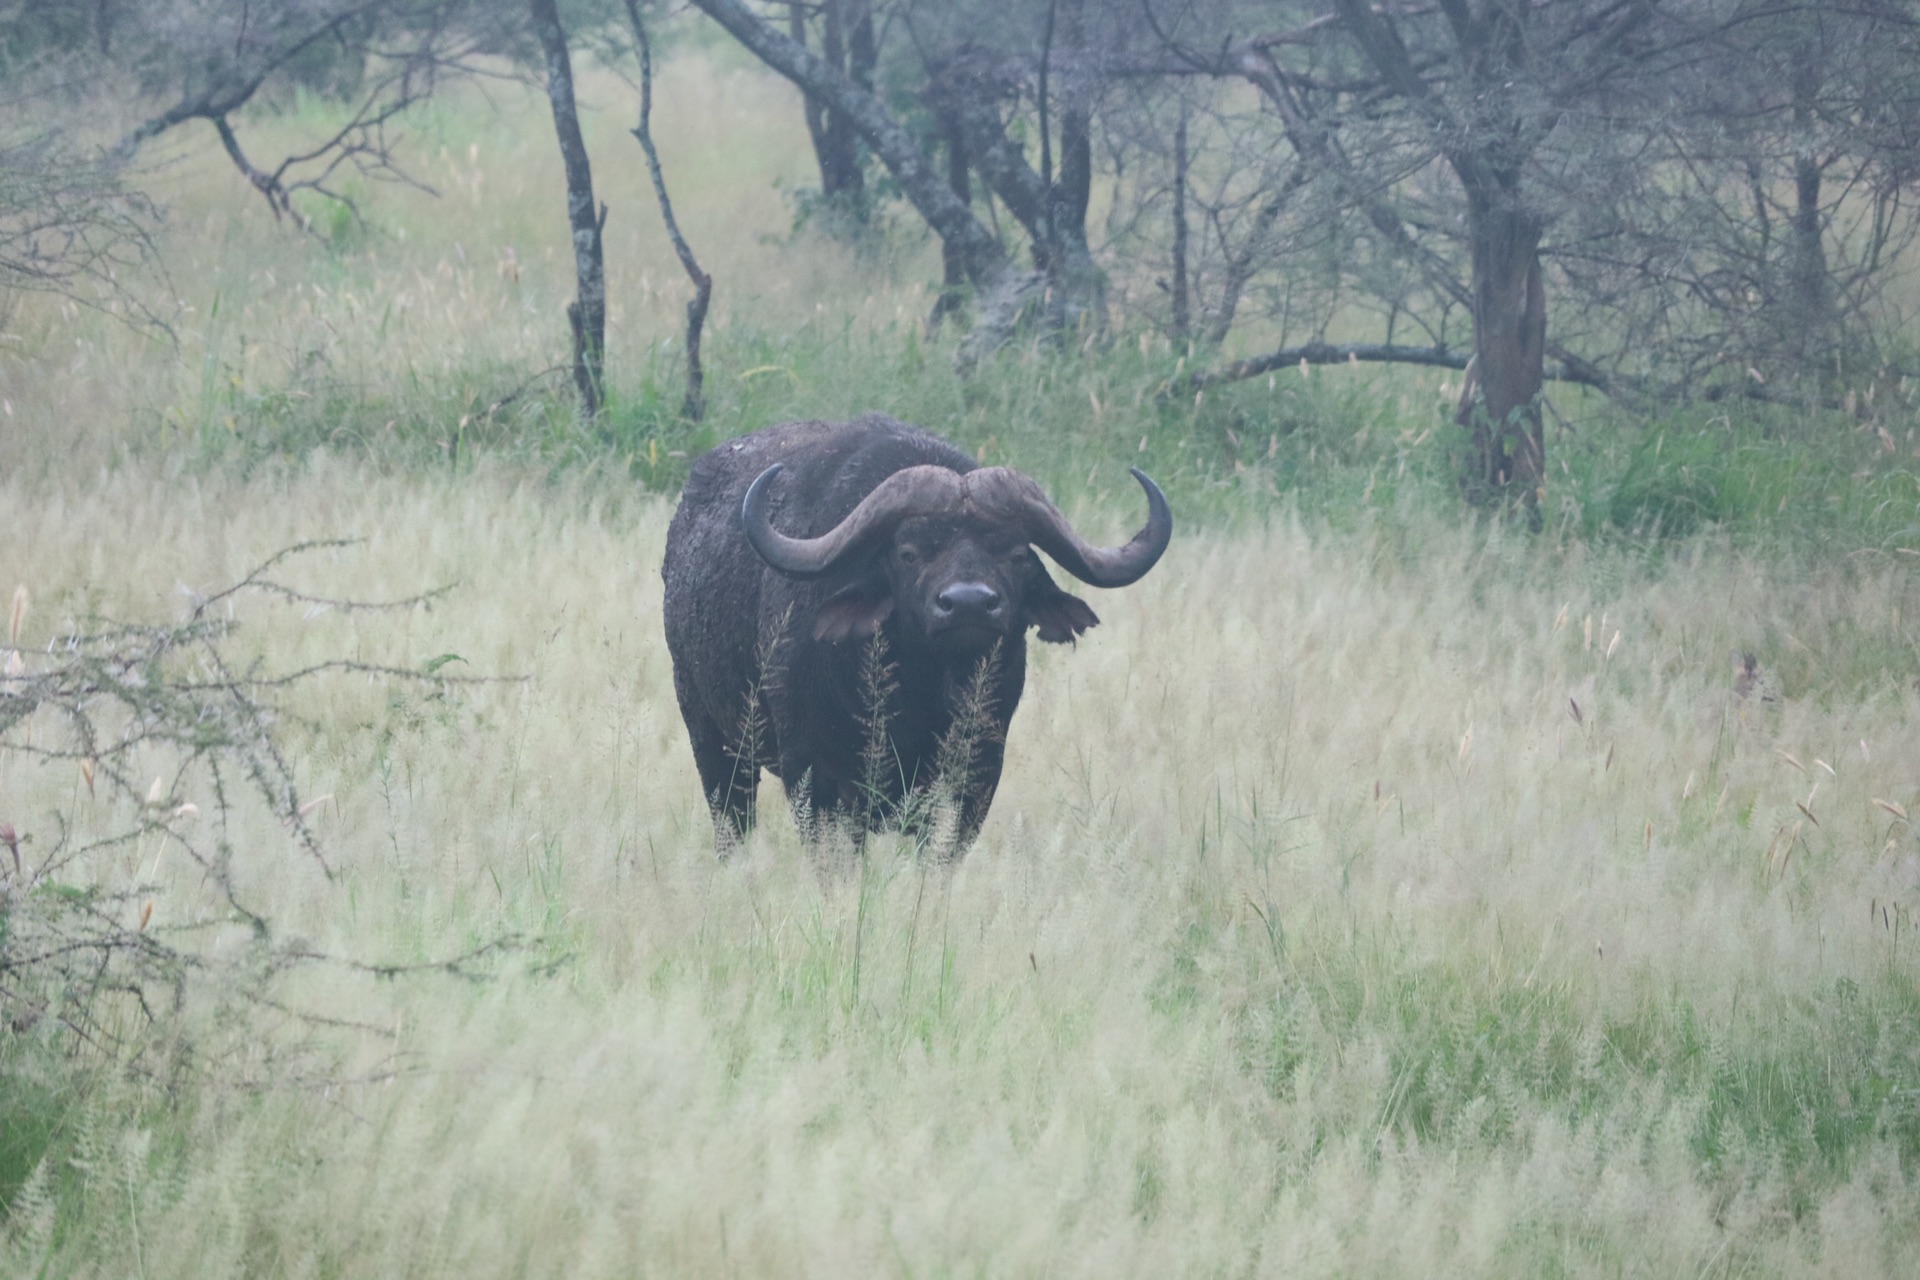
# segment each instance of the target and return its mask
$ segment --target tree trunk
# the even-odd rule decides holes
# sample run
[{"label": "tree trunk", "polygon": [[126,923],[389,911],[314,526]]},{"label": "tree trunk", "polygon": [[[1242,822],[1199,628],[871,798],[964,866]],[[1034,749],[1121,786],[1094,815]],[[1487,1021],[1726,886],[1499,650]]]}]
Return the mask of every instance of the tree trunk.
[{"label": "tree trunk", "polygon": [[[947,181],[954,195],[964,204],[971,205],[972,189],[964,134],[959,122],[951,113],[936,110],[935,114],[947,160]],[[941,293],[929,317],[929,326],[937,328],[947,315],[956,313],[963,304],[966,270],[957,247],[944,239],[942,243],[943,280]]]},{"label": "tree trunk", "polygon": [[1475,385],[1462,399],[1458,417],[1469,433],[1472,448],[1462,484],[1470,501],[1485,504],[1516,494],[1535,513],[1545,474],[1541,391],[1544,379],[1546,305],[1538,250],[1543,230],[1539,216],[1518,208],[1512,192],[1468,188],[1475,354],[1471,372]]},{"label": "tree trunk", "polygon": [[912,137],[877,96],[830,67],[800,43],[767,25],[739,0],[693,0],[697,6],[768,66],[849,117],[930,228],[954,249],[982,304],[982,319],[956,354],[956,366],[965,373],[1011,331],[985,322],[1018,310],[1032,293],[1033,277],[1017,270],[997,240],[978,220],[937,172]]},{"label": "tree trunk", "polygon": [[1091,183],[1091,121],[1085,105],[1075,105],[1063,110],[1061,118],[1061,159],[1059,179],[1052,189],[1050,214],[1056,226],[1069,229],[1082,240],[1086,239],[1085,224],[1090,201]]},{"label": "tree trunk", "polygon": [[[963,77],[936,85],[941,107],[960,123],[973,168],[1021,224],[1032,244],[1035,264],[1045,276],[1047,311],[1056,325],[1071,325],[1087,314],[1096,328],[1105,328],[1105,276],[1092,259],[1085,232],[1086,201],[1081,193],[1090,185],[1090,141],[1081,153],[1084,163],[1069,158],[1080,146],[1066,122],[1072,113],[1063,116],[1062,183],[1049,184],[1030,166],[1022,149],[1007,137],[992,95]],[[1075,127],[1082,138],[1089,132],[1084,125]]]},{"label": "tree trunk", "polygon": [[[823,100],[802,88],[802,111],[821,177],[821,190],[826,191],[832,179],[828,133],[828,110]],[[806,5],[799,0],[791,0],[789,7],[789,36],[804,48],[807,42]]]},{"label": "tree trunk", "polygon": [[1816,125],[1815,107],[1824,76],[1822,59],[1811,39],[1796,52],[1793,69],[1794,125],[1800,140],[1794,163],[1795,205],[1788,229],[1787,304],[1783,318],[1788,328],[1783,345],[1790,358],[1800,366],[1800,372],[1820,376],[1826,373],[1831,352],[1832,311],[1820,205],[1823,169],[1810,140]]},{"label": "tree trunk", "polygon": [[1056,322],[1068,327],[1085,322],[1098,332],[1106,329],[1106,275],[1092,259],[1085,226],[1091,191],[1091,120],[1085,103],[1075,103],[1061,113],[1061,162],[1059,179],[1049,191],[1050,271]]},{"label": "tree trunk", "polygon": [[545,54],[548,73],[548,94],[564,163],[577,281],[577,299],[567,307],[573,340],[574,376],[585,414],[590,418],[598,416],[602,402],[606,299],[602,246],[605,207],[596,212],[589,162],[578,120],[568,46],[553,0],[529,0],[534,27]]},{"label": "tree trunk", "polygon": [[1174,134],[1174,175],[1172,197],[1172,230],[1171,335],[1176,345],[1184,348],[1190,334],[1190,313],[1188,267],[1188,227],[1186,201],[1188,178],[1188,132],[1186,112],[1183,106]]},{"label": "tree trunk", "polygon": [[[1521,173],[1535,139],[1550,128],[1551,112],[1508,96],[1527,57],[1527,5],[1501,0],[1475,8],[1461,0],[1441,0],[1462,60],[1472,115],[1460,119],[1422,76],[1388,12],[1360,0],[1334,0],[1339,17],[1386,85],[1414,106],[1434,130],[1466,196],[1475,352],[1457,418],[1469,431],[1471,450],[1462,484],[1468,500],[1487,505],[1517,493],[1537,527],[1545,471],[1541,392],[1544,376],[1546,312],[1539,249],[1545,222],[1522,198]],[[1282,82],[1273,96],[1284,101],[1289,87]]]},{"label": "tree trunk", "polygon": [[[856,87],[872,93],[878,57],[876,34],[870,0],[839,0],[847,28],[848,55],[847,74]],[[864,190],[864,167],[858,146],[858,130],[849,119],[846,126],[852,180],[855,188]]]},{"label": "tree trunk", "polygon": [[[859,132],[852,118],[813,92],[804,92],[804,114],[821,176],[821,192],[835,208],[861,221],[867,214],[863,164],[859,147]],[[822,4],[821,57],[825,64],[863,89],[871,90],[878,54],[869,0],[827,0]],[[795,42],[806,45],[806,5],[790,4],[789,31]]]},{"label": "tree trunk", "polygon": [[[824,137],[825,150],[820,158],[824,195],[848,205],[856,204],[861,193],[862,175],[857,153],[857,136],[851,121],[844,112],[829,108],[826,113]],[[847,45],[843,12],[848,6],[847,0],[827,0],[824,9],[823,55],[828,65],[844,74],[848,69]]]},{"label": "tree trunk", "polygon": [[1830,333],[1832,320],[1820,206],[1823,170],[1815,157],[1804,153],[1795,159],[1796,206],[1790,223],[1788,301],[1786,320],[1789,325],[1788,350],[1805,372],[1824,372],[1825,358],[1831,355]]},{"label": "tree trunk", "polygon": [[1092,185],[1092,96],[1087,65],[1084,0],[1059,0],[1060,36],[1065,62],[1060,79],[1060,160],[1058,176],[1048,187],[1046,228],[1048,235],[1049,311],[1052,322],[1062,328],[1087,324],[1098,333],[1107,327],[1106,277],[1091,257],[1086,228]]}]

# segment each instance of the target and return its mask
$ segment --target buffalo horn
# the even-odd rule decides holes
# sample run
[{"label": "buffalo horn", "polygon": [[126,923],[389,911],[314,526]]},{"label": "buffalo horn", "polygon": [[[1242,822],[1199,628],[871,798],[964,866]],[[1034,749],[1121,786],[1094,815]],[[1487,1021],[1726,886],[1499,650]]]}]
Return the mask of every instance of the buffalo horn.
[{"label": "buffalo horn", "polygon": [[792,538],[773,529],[769,517],[772,483],[785,467],[777,462],[765,470],[750,487],[742,505],[742,530],[759,556],[774,569],[798,578],[822,576],[847,557],[860,552],[891,532],[900,521],[912,515],[936,515],[958,510],[962,501],[962,476],[946,468],[932,465],[913,466],[891,475],[865,497],[837,526],[816,538]]},{"label": "buffalo horn", "polygon": [[1170,543],[1172,524],[1169,506],[1159,487],[1139,469],[1130,469],[1149,500],[1149,521],[1128,543],[1107,549],[1086,543],[1033,479],[1007,468],[983,468],[963,475],[936,465],[909,467],[886,478],[834,528],[814,539],[792,538],[773,529],[769,518],[772,484],[785,467],[776,462],[752,483],[742,505],[742,528],[755,551],[773,568],[795,577],[817,577],[886,536],[905,518],[966,513],[1023,530],[1030,542],[1078,579],[1101,588],[1123,587],[1137,581],[1155,565]]},{"label": "buffalo horn", "polygon": [[1162,490],[1138,468],[1129,470],[1147,494],[1150,509],[1147,523],[1129,542],[1117,547],[1095,547],[1084,540],[1034,481],[1020,473],[998,467],[969,473],[974,504],[983,509],[992,508],[1023,526],[1030,542],[1074,576],[1091,585],[1104,588],[1124,587],[1138,580],[1153,567],[1169,545],[1172,529],[1171,511]]}]

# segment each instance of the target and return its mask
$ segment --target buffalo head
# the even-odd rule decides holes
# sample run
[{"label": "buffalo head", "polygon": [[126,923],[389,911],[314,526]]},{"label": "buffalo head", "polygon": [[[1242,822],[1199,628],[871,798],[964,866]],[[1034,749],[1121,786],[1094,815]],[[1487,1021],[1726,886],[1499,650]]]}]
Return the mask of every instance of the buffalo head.
[{"label": "buffalo head", "polygon": [[888,476],[833,529],[815,538],[789,538],[772,527],[769,511],[774,484],[784,468],[778,462],[761,473],[746,492],[741,513],[743,532],[760,559],[781,573],[800,579],[832,578],[835,587],[815,611],[813,638],[828,641],[871,635],[892,616],[897,631],[924,641],[949,661],[979,655],[1001,639],[1016,640],[1031,626],[1043,641],[1067,642],[1099,621],[1089,606],[1058,588],[1034,554],[1036,548],[1083,582],[1100,587],[1128,586],[1150,570],[1169,544],[1172,520],[1164,494],[1142,471],[1131,471],[1149,498],[1149,521],[1129,542],[1116,548],[1093,547],[1082,538],[1031,478],[1007,468],[984,468],[962,473],[937,465],[912,466]]}]

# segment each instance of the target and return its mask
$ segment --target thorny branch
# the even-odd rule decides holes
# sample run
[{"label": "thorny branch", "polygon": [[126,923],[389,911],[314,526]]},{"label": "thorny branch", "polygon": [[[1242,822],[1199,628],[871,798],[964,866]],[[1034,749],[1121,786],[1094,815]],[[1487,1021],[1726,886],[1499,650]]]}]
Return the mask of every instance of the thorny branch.
[{"label": "thorny branch", "polygon": [[81,155],[54,134],[40,134],[22,139],[0,140],[0,327],[5,320],[4,294],[10,291],[54,293],[84,305],[100,306],[110,299],[125,302],[140,319],[164,329],[166,324],[126,288],[126,278],[137,270],[160,265],[152,235],[161,215],[150,199],[126,185],[119,165]]},{"label": "thorny branch", "polygon": [[[372,180],[399,182],[433,194],[433,189],[399,166],[392,129],[407,112],[433,95],[447,76],[486,74],[478,59],[502,43],[491,23],[461,0],[428,0],[400,7],[387,0],[358,0],[352,3],[286,4],[229,43],[205,44],[216,32],[200,32],[201,44],[180,50],[197,69],[175,103],[127,132],[113,152],[119,162],[129,161],[145,142],[196,119],[211,124],[231,162],[267,202],[274,214],[312,232],[312,220],[293,203],[297,192],[311,192],[360,217],[359,203],[336,180],[346,169]],[[316,144],[287,154],[269,167],[249,157],[233,125],[233,118],[318,46],[337,45],[371,70],[344,123]]]},{"label": "thorny branch", "polygon": [[[269,1002],[272,979],[295,963],[327,962],[385,976],[431,971],[474,977],[482,961],[524,944],[518,937],[501,937],[452,959],[388,966],[328,955],[298,941],[281,941],[269,916],[250,901],[234,875],[236,826],[244,810],[265,808],[331,879],[333,874],[310,819],[322,799],[305,799],[281,741],[282,726],[297,719],[286,695],[330,673],[348,673],[445,691],[494,679],[444,674],[439,660],[417,668],[336,658],[280,673],[233,652],[241,598],[259,597],[312,610],[408,610],[428,604],[446,587],[392,600],[370,601],[302,591],[271,576],[294,558],[355,545],[328,539],[289,546],[219,592],[194,597],[183,619],[167,624],[106,624],[58,636],[31,654],[19,646],[26,591],[17,592],[6,645],[0,648],[0,761],[8,756],[75,769],[99,822],[75,818],[77,803],[59,807],[31,830],[20,813],[0,813],[0,1016],[16,1034],[46,1020],[115,1060],[135,1054],[148,1027],[182,1006],[195,975],[224,974],[223,997],[249,1004]],[[197,868],[211,903],[154,914],[168,890],[161,863],[183,857]],[[117,877],[101,869],[131,863],[132,873]]]}]

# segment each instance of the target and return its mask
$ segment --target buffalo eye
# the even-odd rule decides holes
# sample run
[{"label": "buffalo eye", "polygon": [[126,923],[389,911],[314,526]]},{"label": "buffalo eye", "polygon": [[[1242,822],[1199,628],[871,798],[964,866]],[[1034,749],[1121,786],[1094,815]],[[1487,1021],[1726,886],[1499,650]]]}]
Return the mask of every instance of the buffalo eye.
[{"label": "buffalo eye", "polygon": [[901,564],[910,566],[917,563],[920,558],[919,552],[914,548],[906,545],[901,545],[896,548],[896,556]]}]

